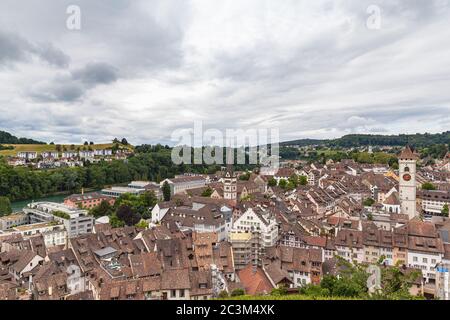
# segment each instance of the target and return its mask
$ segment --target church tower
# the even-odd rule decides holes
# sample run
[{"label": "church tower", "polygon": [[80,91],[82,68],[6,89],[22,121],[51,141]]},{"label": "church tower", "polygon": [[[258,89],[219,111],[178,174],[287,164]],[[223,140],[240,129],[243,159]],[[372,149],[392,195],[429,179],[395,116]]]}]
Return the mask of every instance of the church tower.
[{"label": "church tower", "polygon": [[418,158],[416,154],[413,153],[409,146],[406,146],[399,156],[399,188],[401,209],[401,213],[409,215],[409,219],[412,219],[417,216],[416,207],[416,162]]},{"label": "church tower", "polygon": [[227,148],[227,153],[226,170],[223,179],[223,181],[224,199],[237,201],[237,177],[233,170],[234,156],[234,150],[231,148]]},{"label": "church tower", "polygon": [[231,200],[236,200],[237,198],[237,179],[236,175],[233,170],[232,165],[228,164],[223,179],[224,199]]}]

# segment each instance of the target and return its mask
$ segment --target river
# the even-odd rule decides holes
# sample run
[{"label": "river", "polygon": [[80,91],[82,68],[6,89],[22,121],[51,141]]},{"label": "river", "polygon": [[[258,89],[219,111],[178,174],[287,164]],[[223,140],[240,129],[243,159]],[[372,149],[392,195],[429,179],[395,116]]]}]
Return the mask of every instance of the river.
[{"label": "river", "polygon": [[30,200],[26,200],[13,202],[11,203],[12,211],[15,212],[19,212],[30,203],[33,201],[35,202],[42,201],[47,201],[61,203],[65,200],[63,199],[69,195],[54,195],[56,196],[51,196],[40,198]]}]

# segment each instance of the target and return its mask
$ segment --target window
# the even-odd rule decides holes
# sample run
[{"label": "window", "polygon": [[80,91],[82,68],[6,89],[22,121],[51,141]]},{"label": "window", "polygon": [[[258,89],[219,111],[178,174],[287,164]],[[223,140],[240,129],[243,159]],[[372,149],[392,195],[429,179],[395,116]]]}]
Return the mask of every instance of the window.
[{"label": "window", "polygon": [[185,295],[185,291],[186,290],[182,289],[180,291],[180,297],[184,297]]},{"label": "window", "polygon": [[413,262],[417,262],[418,260],[418,258],[417,257],[413,257]]},{"label": "window", "polygon": [[176,297],[176,290],[171,290],[171,297]]}]

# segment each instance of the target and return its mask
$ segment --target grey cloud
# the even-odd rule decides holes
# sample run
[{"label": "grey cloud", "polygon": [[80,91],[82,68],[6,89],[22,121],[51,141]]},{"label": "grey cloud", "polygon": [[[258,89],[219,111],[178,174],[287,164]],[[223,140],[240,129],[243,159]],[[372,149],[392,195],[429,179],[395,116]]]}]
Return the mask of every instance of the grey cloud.
[{"label": "grey cloud", "polygon": [[82,68],[65,75],[56,77],[50,81],[48,81],[34,85],[31,89],[28,94],[34,101],[41,102],[73,102],[78,101],[90,90],[99,85],[104,85],[112,83],[118,80],[117,70],[109,64],[103,63],[91,63]]},{"label": "grey cloud", "polygon": [[[13,68],[2,68],[0,74],[1,121],[25,134],[27,126],[39,137],[47,135],[51,141],[57,136],[64,140],[92,137],[98,140],[125,135],[136,143],[168,141],[172,130],[192,126],[194,120],[204,120],[205,127],[218,129],[267,127],[280,129],[281,138],[329,138],[353,132],[370,133],[396,133],[410,131],[437,131],[448,129],[450,68],[449,42],[450,32],[450,14],[448,1],[398,0],[325,1],[271,0],[263,1],[282,10],[266,11],[258,0],[237,1],[226,4],[195,1],[147,0],[119,0],[109,3],[87,0],[2,0],[0,7],[0,28],[23,21],[17,30],[18,35],[0,32],[0,66],[39,59],[47,63],[38,65],[22,64],[19,72]],[[80,5],[82,13],[82,30],[73,32],[65,27],[65,10],[68,4]],[[367,7],[372,4],[379,5],[382,13],[381,30],[366,29]],[[69,59],[65,52],[70,53],[72,67],[61,71],[45,65],[67,67]],[[271,29],[261,22],[267,16],[273,20]],[[29,114],[41,113],[45,109],[45,115],[30,120]],[[102,94],[94,95],[96,88],[102,90]]]},{"label": "grey cloud", "polygon": [[16,34],[5,32],[0,30],[0,64],[19,62],[30,61],[33,56],[35,56],[51,65],[64,68],[69,65],[70,59],[63,51],[57,48],[50,43],[44,43],[34,44]]},{"label": "grey cloud", "polygon": [[83,68],[72,72],[72,78],[75,80],[79,80],[89,85],[104,84],[108,84],[116,81],[118,77],[116,69],[112,66],[108,64],[104,63],[90,63]]},{"label": "grey cloud", "polygon": [[70,63],[70,57],[61,50],[50,43],[42,43],[33,47],[31,51],[37,54],[42,60],[46,61],[50,64],[58,67],[67,68]]},{"label": "grey cloud", "polygon": [[77,100],[81,98],[84,94],[86,89],[82,85],[68,81],[66,82],[60,82],[54,81],[44,85],[40,85],[33,87],[29,95],[34,101],[43,102],[72,102]]}]

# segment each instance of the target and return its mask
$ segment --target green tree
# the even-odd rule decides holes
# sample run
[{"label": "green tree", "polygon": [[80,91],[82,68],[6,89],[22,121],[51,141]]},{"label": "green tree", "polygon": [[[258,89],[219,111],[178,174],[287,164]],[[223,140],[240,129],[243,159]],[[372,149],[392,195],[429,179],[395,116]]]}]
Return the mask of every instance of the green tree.
[{"label": "green tree", "polygon": [[299,293],[303,295],[306,295],[314,298],[323,297],[329,297],[330,293],[329,289],[325,288],[320,285],[309,284],[299,288]]},{"label": "green tree", "polygon": [[278,184],[280,188],[285,189],[287,188],[288,182],[284,179],[280,179],[280,180]]},{"label": "green tree", "polygon": [[113,212],[113,208],[109,203],[108,201],[103,200],[99,205],[95,207],[90,210],[90,214],[96,218],[98,218],[104,216],[110,216]]},{"label": "green tree", "polygon": [[222,299],[228,298],[228,296],[229,296],[227,291],[226,290],[222,290],[219,294],[218,297]]},{"label": "green tree", "polygon": [[209,187],[203,191],[201,195],[203,197],[211,197],[211,196],[213,192],[213,190]]},{"label": "green tree", "polygon": [[136,226],[136,227],[144,229],[147,229],[149,225],[148,222],[144,221],[146,220],[142,220],[134,226]]},{"label": "green tree", "polygon": [[308,184],[308,180],[306,176],[300,176],[299,179],[299,185],[300,185],[304,186]]},{"label": "green tree", "polygon": [[244,289],[240,288],[238,288],[234,289],[231,293],[231,295],[232,297],[245,295],[245,293]]},{"label": "green tree", "polygon": [[364,206],[371,207],[375,202],[375,200],[371,198],[368,198],[364,200],[363,203]]},{"label": "green tree", "polygon": [[0,199],[0,216],[10,215],[12,212],[11,204],[9,198],[7,197],[1,196]]},{"label": "green tree", "polygon": [[109,221],[110,225],[114,228],[124,227],[125,225],[125,223],[118,218],[116,214],[114,214],[110,216],[110,220]]},{"label": "green tree", "polygon": [[425,190],[437,190],[436,186],[429,182],[426,182],[422,184],[422,189]]},{"label": "green tree", "polygon": [[121,205],[117,210],[116,214],[118,218],[122,221],[128,226],[132,226],[139,222],[140,220],[140,215],[133,211],[131,207],[127,205]]},{"label": "green tree", "polygon": [[271,295],[278,296],[282,296],[287,295],[288,292],[286,287],[285,286],[282,286],[275,288],[271,291]]},{"label": "green tree", "polygon": [[149,208],[153,208],[157,203],[158,200],[154,192],[155,191],[148,191],[140,195],[140,199],[141,199],[143,205]]},{"label": "green tree", "polygon": [[295,174],[294,174],[290,176],[288,180],[288,185],[289,183],[291,187],[295,188],[297,187],[299,183],[299,179],[297,175]]},{"label": "green tree", "polygon": [[449,217],[449,205],[447,204],[446,203],[443,207],[443,208],[441,212],[442,215],[446,217]]},{"label": "green tree", "polygon": [[251,173],[247,172],[243,174],[242,173],[239,177],[239,180],[244,181],[248,181],[250,178],[250,174]]},{"label": "green tree", "polygon": [[272,176],[268,181],[268,186],[273,187],[277,185],[277,183],[276,178],[275,180]]},{"label": "green tree", "polygon": [[166,180],[163,184],[162,190],[164,199],[166,201],[170,201],[171,197],[171,189],[169,184]]}]

